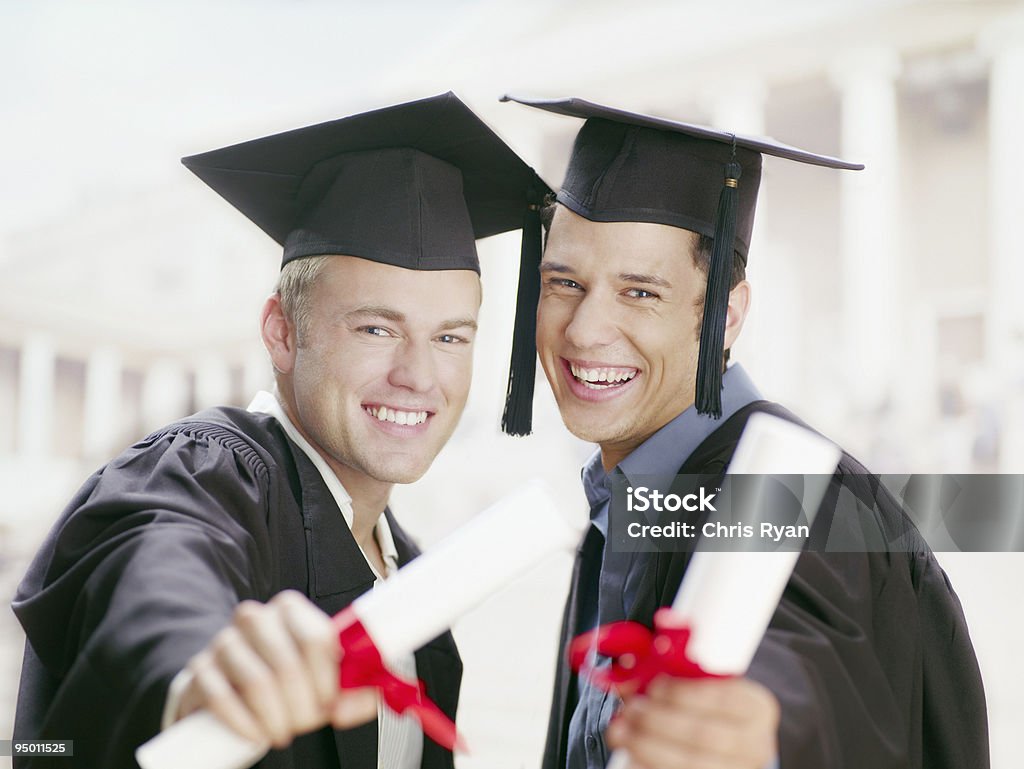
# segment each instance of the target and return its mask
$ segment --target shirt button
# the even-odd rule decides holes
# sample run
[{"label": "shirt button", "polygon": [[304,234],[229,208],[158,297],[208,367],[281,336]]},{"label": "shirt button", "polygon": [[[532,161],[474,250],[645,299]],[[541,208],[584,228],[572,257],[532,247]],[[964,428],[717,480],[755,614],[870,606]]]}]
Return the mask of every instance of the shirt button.
[{"label": "shirt button", "polygon": [[588,750],[596,750],[598,742],[596,738],[592,735],[587,735],[585,739],[585,743]]}]

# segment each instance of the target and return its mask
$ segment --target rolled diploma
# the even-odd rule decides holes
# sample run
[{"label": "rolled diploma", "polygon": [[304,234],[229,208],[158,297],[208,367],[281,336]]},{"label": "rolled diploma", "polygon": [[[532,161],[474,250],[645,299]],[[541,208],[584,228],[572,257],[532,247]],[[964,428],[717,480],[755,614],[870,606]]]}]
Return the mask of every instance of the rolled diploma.
[{"label": "rolled diploma", "polygon": [[532,481],[520,490],[502,499],[393,575],[377,588],[353,602],[354,611],[386,660],[410,653],[450,628],[458,618],[554,552],[572,550],[578,545],[581,531],[566,520],[539,481]]},{"label": "rolled diploma", "polygon": [[[541,481],[531,481],[491,506],[389,578],[353,602],[350,609],[361,622],[385,661],[409,654],[450,628],[463,614],[556,551],[575,548],[580,535],[558,509]],[[136,758],[142,769],[247,769],[265,755],[269,746],[242,738],[208,712],[201,711],[180,720],[137,749]]]},{"label": "rolled diploma", "polygon": [[[681,623],[692,629],[686,653],[702,668],[711,673],[739,676],[745,673],[767,629],[800,553],[796,550],[781,552],[725,552],[702,549],[699,543],[671,607]],[[765,413],[755,413],[748,421],[727,472],[738,475],[833,475],[842,453],[833,443],[802,427]],[[822,493],[813,498],[805,495],[803,505],[810,525],[820,505]],[[607,769],[626,769],[629,764],[627,751],[617,751],[610,758]],[[760,511],[754,508],[740,520],[758,520]]]}]

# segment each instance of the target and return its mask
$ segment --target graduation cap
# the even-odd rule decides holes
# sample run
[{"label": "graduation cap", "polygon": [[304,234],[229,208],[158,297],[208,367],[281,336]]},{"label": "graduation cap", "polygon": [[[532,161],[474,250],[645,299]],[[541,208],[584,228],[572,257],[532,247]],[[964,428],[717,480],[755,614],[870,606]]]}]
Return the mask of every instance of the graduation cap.
[{"label": "graduation cap", "polygon": [[[504,96],[501,101],[512,101],[551,112],[586,120],[575,141],[566,177],[557,201],[582,217],[599,222],[633,221],[672,225],[714,238],[709,268],[700,339],[696,389],[697,412],[720,418],[723,346],[734,251],[746,262],[752,229],[763,154],[830,168],[860,170],[863,165],[805,151],[767,138],[730,133],[703,126],[625,111],[574,98],[543,100]],[[532,411],[510,392],[509,401],[519,404],[512,434],[529,433]]]},{"label": "graduation cap", "polygon": [[294,130],[183,158],[182,163],[284,248],[282,266],[295,259],[318,255],[347,255],[417,270],[480,269],[474,239],[524,227],[524,261],[540,251],[539,205],[549,190],[536,173],[452,92]]}]

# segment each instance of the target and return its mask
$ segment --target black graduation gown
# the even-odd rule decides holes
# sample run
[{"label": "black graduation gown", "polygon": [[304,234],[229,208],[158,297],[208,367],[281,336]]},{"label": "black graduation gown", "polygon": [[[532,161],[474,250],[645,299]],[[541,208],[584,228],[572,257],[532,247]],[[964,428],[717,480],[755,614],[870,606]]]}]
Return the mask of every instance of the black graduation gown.
[{"label": "black graduation gown", "polygon": [[[894,500],[874,484],[858,461],[844,454],[812,529],[812,539],[840,526],[852,537],[867,515],[887,541],[914,541],[908,552],[803,552],[747,675],[770,689],[781,703],[780,767],[788,769],[987,769],[989,762],[986,708],[981,678],[960,603],[933,555]],[[574,680],[565,655],[576,612],[576,588],[581,562],[577,559],[562,631],[551,717],[543,760],[543,769],[563,769],[566,765],[569,693]],[[747,418],[755,411],[766,411],[799,423],[798,419],[780,406],[761,401],[742,408],[706,439],[680,468],[679,474],[715,479],[723,475]],[[657,552],[647,558],[636,600],[627,617],[651,627],[656,608],[671,605],[689,562],[689,553]]]},{"label": "black graduation gown", "polygon": [[[170,679],[229,621],[236,604],[245,599],[265,601],[284,588],[300,590],[329,615],[340,611],[373,585],[374,578],[318,470],[271,416],[225,408],[209,410],[164,428],[126,451],[88,479],[57,521],[19,587],[13,609],[28,635],[14,730],[15,739],[74,739],[74,759],[26,760],[17,766],[135,767],[134,749],[157,732]],[[324,730],[297,738],[288,749],[272,752],[258,765],[267,769],[376,768],[377,724],[373,723],[346,731]],[[447,632],[416,652],[417,671],[429,694],[449,717],[455,718],[462,667],[452,636]],[[423,769],[452,769],[452,755],[426,737],[423,748]],[[387,510],[401,566],[419,553]]]}]

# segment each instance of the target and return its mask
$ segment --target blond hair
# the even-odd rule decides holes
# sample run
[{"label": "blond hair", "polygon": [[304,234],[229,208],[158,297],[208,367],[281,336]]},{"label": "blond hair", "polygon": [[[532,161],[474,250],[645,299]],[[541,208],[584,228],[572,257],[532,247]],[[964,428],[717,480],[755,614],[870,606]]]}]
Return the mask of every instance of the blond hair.
[{"label": "blond hair", "polygon": [[302,346],[303,340],[309,329],[312,287],[330,256],[322,255],[295,259],[285,264],[282,268],[275,290],[279,297],[281,306],[285,316],[295,325],[297,345]]}]

